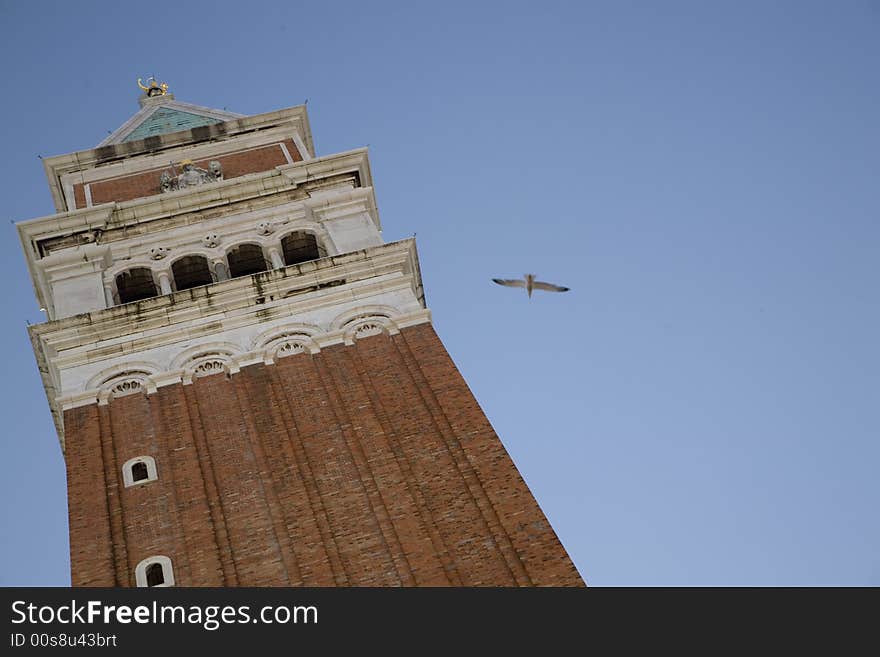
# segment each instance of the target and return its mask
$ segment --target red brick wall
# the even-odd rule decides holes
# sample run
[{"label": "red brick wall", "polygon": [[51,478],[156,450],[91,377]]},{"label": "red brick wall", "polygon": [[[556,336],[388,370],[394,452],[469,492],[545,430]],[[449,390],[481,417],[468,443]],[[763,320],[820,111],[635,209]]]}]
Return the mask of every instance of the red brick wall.
[{"label": "red brick wall", "polygon": [[[162,171],[170,168],[170,161],[167,166],[141,173],[117,177],[107,180],[91,183],[90,191],[93,205],[115,201],[124,201],[148,196],[160,193],[159,180]],[[196,166],[207,169],[210,160],[217,160],[222,164],[224,180],[247,174],[270,170],[277,166],[288,163],[278,143],[266,146],[195,161]],[[77,209],[86,206],[83,184],[76,184],[73,189]],[[294,162],[302,161],[302,157],[292,140],[288,139],[283,142]]]},{"label": "red brick wall", "polygon": [[[584,585],[576,570],[430,324],[405,329],[396,336],[379,335],[359,340],[353,347],[332,346],[315,355],[301,354],[281,359],[273,366],[253,365],[230,377],[219,375],[197,379],[192,386],[170,385],[153,394],[122,397],[105,406],[82,407],[65,412],[73,586],[134,585],[134,567],[145,557],[161,554],[171,557],[178,586],[467,585]],[[120,468],[130,457],[152,455],[157,463],[158,481],[124,489]]]}]

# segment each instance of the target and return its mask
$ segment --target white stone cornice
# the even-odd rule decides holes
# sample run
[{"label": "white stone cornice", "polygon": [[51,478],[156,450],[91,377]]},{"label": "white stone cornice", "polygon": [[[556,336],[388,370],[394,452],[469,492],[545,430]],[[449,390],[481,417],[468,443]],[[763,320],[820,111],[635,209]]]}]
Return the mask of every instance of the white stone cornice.
[{"label": "white stone cornice", "polygon": [[[404,328],[430,322],[430,311],[426,308],[407,313],[394,312],[392,316],[364,316],[340,329],[308,334],[297,332],[296,324],[270,330],[278,337],[248,351],[234,353],[227,347],[217,348],[217,344],[203,343],[187,350],[183,359],[185,367],[150,373],[139,369],[136,362],[116,367],[120,374],[97,386],[56,397],[52,406],[61,445],[64,450],[63,423],[60,418],[63,411],[92,404],[105,405],[121,394],[154,394],[159,388],[180,383],[190,386],[197,377],[215,374],[235,375],[244,367],[257,364],[273,365],[281,358],[302,354],[317,354],[323,348],[339,344],[352,345],[356,340],[381,333],[394,335]],[[113,389],[129,384],[129,390],[119,393]]]},{"label": "white stone cornice", "polygon": [[401,314],[394,316],[394,320],[398,328],[402,329],[424,323],[431,323],[431,311],[427,308],[423,308],[409,313]]},{"label": "white stone cornice", "polygon": [[331,158],[323,157],[276,167],[279,172],[296,184],[301,184],[307,180],[314,178],[319,178],[351,171],[358,171],[361,187],[369,187],[373,185],[366,148],[360,148],[336,154]]},{"label": "white stone cornice", "polygon": [[15,225],[22,245],[35,294],[40,307],[48,310],[52,309],[52,299],[42,268],[36,265],[43,257],[39,245],[41,240],[81,233],[90,233],[97,236],[97,231],[104,230],[115,209],[115,203],[61,214],[21,221]]},{"label": "white stone cornice", "polygon": [[16,226],[24,244],[28,244],[38,239],[46,239],[73,233],[98,229],[103,230],[111,221],[116,210],[116,203],[108,203],[100,205],[16,222]]},{"label": "white stone cornice", "polygon": [[321,221],[349,217],[356,214],[368,214],[376,226],[377,230],[381,231],[381,225],[375,200],[374,188],[370,187],[358,187],[345,192],[331,192],[306,200],[303,204],[316,221]]},{"label": "white stone cornice", "polygon": [[[139,318],[136,325],[144,329],[132,331],[130,319],[109,324],[82,328],[74,332],[70,331],[60,332],[47,339],[48,344],[59,352],[52,362],[63,369],[102,361],[120,355],[137,353],[179,342],[183,338],[206,338],[213,332],[229,331],[252,325],[260,318],[264,320],[287,320],[315,313],[324,314],[331,309],[355,303],[360,299],[371,299],[389,294],[401,296],[410,295],[414,302],[412,278],[400,276],[394,278],[335,286],[325,290],[312,290],[319,285],[313,282],[302,287],[303,293],[295,296],[274,296],[276,300],[255,305],[253,298],[211,298],[219,309],[207,313],[203,306],[190,307],[180,310],[169,308],[162,315]],[[186,327],[182,334],[180,326]]]},{"label": "white stone cornice", "polygon": [[75,248],[52,254],[39,261],[38,265],[48,280],[55,281],[80,275],[84,272],[103,271],[111,263],[110,248],[104,245],[86,244]]},{"label": "white stone cornice", "polygon": [[177,324],[186,323],[197,332],[200,325],[219,321],[233,324],[257,311],[262,315],[290,316],[386,293],[392,293],[409,289],[411,294],[421,286],[417,271],[413,266],[415,254],[414,240],[410,239],[373,248],[294,265],[282,269],[230,280],[143,301],[71,317],[34,326],[31,331],[58,353],[53,358],[64,360],[78,353],[95,355],[100,345],[112,346],[157,336],[167,330],[174,332]]},{"label": "white stone cornice", "polygon": [[184,372],[181,368],[176,370],[172,370],[160,372],[151,376],[152,379],[157,388],[182,383]]},{"label": "white stone cornice", "polygon": [[97,389],[93,389],[62,396],[56,397],[56,404],[62,411],[98,403],[101,391]]},{"label": "white stone cornice", "polygon": [[268,171],[249,174],[190,189],[181,190],[132,200],[101,205],[18,222],[19,231],[23,240],[46,239],[72,232],[78,232],[96,228],[114,228],[195,211],[215,205],[227,204],[295,187],[340,173],[358,172],[362,187],[370,188],[368,155],[366,149],[359,149],[290,165],[284,165]]},{"label": "white stone cornice", "polygon": [[63,438],[62,413],[66,409],[93,403],[108,403],[114,395],[152,393],[162,387],[180,382],[188,384],[198,377],[220,372],[232,376],[241,368],[258,363],[271,364],[284,357],[317,352],[329,345],[350,343],[377,330],[392,334],[407,326],[430,321],[430,314],[421,304],[416,292],[420,287],[413,239],[233,280],[157,298],[51,322],[29,328],[59,433]]}]

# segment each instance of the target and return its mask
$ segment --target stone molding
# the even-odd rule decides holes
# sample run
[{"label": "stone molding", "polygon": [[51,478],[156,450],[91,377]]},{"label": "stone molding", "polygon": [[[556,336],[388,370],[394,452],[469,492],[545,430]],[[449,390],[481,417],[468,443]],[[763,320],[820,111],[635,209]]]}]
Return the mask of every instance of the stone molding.
[{"label": "stone molding", "polygon": [[[153,394],[161,387],[180,383],[190,386],[198,377],[221,373],[229,375],[237,374],[242,367],[259,363],[271,365],[281,358],[298,354],[317,354],[324,348],[339,344],[352,345],[355,340],[382,334],[393,335],[399,333],[401,329],[430,321],[430,311],[426,309],[404,314],[388,308],[387,313],[394,312],[393,316],[361,314],[343,330],[314,331],[310,334],[303,332],[296,323],[274,327],[271,332],[279,337],[258,342],[247,349],[233,343],[219,343],[210,340],[185,349],[164,367],[152,364],[148,373],[138,361],[118,364],[108,369],[117,373],[106,378],[97,385],[89,383],[87,388],[56,397],[56,401],[62,410],[93,404],[105,405],[117,397],[129,394]],[[121,394],[117,390],[122,384],[129,384],[129,389]]]},{"label": "stone molding", "polygon": [[[81,184],[87,186],[139,174],[153,172],[156,178],[156,194],[160,194],[160,176],[162,171],[167,170],[172,162],[178,162],[184,159],[197,160],[211,160],[271,146],[278,146],[283,154],[285,150],[280,148],[285,139],[291,139],[296,143],[301,143],[301,136],[292,129],[278,129],[244,136],[237,139],[172,149],[159,155],[147,155],[96,168],[73,172],[61,175],[59,179],[62,187],[66,208],[70,210],[77,208],[74,199],[74,185]],[[302,154],[302,161],[312,160],[310,155]],[[180,189],[191,189],[191,187],[180,187]]]},{"label": "stone molding", "polygon": [[[146,139],[114,144],[42,159],[55,207],[60,213],[68,209],[61,179],[66,175],[107,166],[138,167],[145,156],[167,159],[177,157],[179,153],[194,152],[206,142],[195,140],[193,129],[178,132],[164,134]],[[315,152],[305,104],[267,113],[231,119],[217,126],[207,126],[217,132],[213,143],[217,144],[233,142],[241,143],[252,138],[254,134],[267,133],[275,130],[293,139],[305,161],[314,158]],[[185,104],[175,100],[186,111]]]},{"label": "stone molding", "polygon": [[202,376],[217,374],[235,375],[241,367],[257,363],[272,364],[285,357],[316,353],[330,345],[347,344],[380,332],[393,335],[405,327],[430,321],[430,312],[425,308],[414,240],[410,239],[230,280],[37,325],[29,329],[58,433],[63,445],[63,410],[93,403],[105,404],[124,394],[154,393],[160,387],[177,383],[187,385]]},{"label": "stone molding", "polygon": [[396,293],[421,306],[417,292],[421,284],[412,254],[403,249],[410,240],[361,251],[290,266],[119,306],[32,326],[30,330],[52,349],[54,362],[64,367],[77,366],[101,360],[109,353],[120,351],[119,345],[125,345],[127,351],[143,350],[178,341],[180,326],[185,326],[191,335],[196,335],[204,326],[205,332],[222,328],[227,330],[251,323],[251,315],[258,314],[265,319],[332,313],[333,318],[348,307],[363,305],[355,301]]},{"label": "stone molding", "polygon": [[[103,382],[100,387],[83,389],[57,397],[51,405],[62,450],[65,446],[62,411],[92,404],[107,405],[118,396],[132,394],[155,394],[159,388],[173,384],[192,385],[199,377],[217,375],[234,376],[244,367],[255,364],[273,365],[282,358],[317,354],[324,348],[339,344],[351,345],[356,340],[382,334],[393,335],[407,327],[431,321],[429,309],[423,309],[409,313],[398,313],[391,317],[367,315],[352,323],[343,331],[326,331],[311,335],[297,332],[297,328],[277,327],[273,330],[281,336],[247,350],[235,345],[235,349],[219,349],[210,341],[188,349],[193,355],[182,363],[182,367],[163,369],[157,367],[154,372],[148,374],[140,370],[133,363],[130,368],[124,363],[115,367],[120,374]],[[121,387],[127,388],[119,393]]]},{"label": "stone molding", "polygon": [[[373,188],[367,149],[362,148],[287,165],[281,165],[270,171],[258,172],[218,182],[208,187],[192,188],[125,201],[103,204],[20,221],[16,225],[26,246],[30,242],[68,234],[122,227],[201,210],[211,201],[232,202],[246,200],[275,191],[293,188],[341,173],[357,173],[361,188]],[[316,200],[309,205],[320,207],[322,201]]]},{"label": "stone molding", "polygon": [[[199,253],[205,248],[201,241],[208,232],[222,234],[226,242],[218,245],[216,253],[203,253],[209,257],[223,257],[230,246],[248,241],[274,246],[290,232],[301,230],[314,233],[331,255],[342,250],[327,229],[328,222],[341,222],[364,214],[374,224],[375,238],[367,237],[366,244],[382,242],[378,235],[381,228],[373,187],[352,187],[337,185],[311,197],[305,191],[303,198],[291,201],[273,193],[320,181],[323,177],[342,172],[355,172],[362,183],[370,181],[366,150],[362,149],[324,158],[313,167],[310,162],[286,165],[274,171],[244,176],[212,185],[210,190],[190,189],[123,203],[116,203],[19,222],[17,226],[38,301],[55,319],[53,298],[45,267],[58,260],[82,258],[82,249],[102,247],[112,251],[105,270],[105,282],[110,282],[110,276],[134,266],[145,266],[157,273],[166,269],[177,256]],[[46,245],[60,239],[73,245],[43,255]],[[241,202],[243,209],[227,208],[227,213],[218,217],[215,208]],[[253,208],[250,200],[255,197],[263,199],[264,208]],[[260,224],[271,223],[271,233],[260,235]],[[166,257],[154,259],[156,248],[161,248]],[[291,174],[304,182],[292,183]],[[268,197],[266,187],[273,190]]]}]

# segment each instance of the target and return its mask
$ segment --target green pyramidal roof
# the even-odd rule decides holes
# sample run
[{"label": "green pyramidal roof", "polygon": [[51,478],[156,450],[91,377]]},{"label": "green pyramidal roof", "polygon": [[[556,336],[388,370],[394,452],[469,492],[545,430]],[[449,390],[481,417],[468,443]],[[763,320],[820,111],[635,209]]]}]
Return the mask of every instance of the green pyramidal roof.
[{"label": "green pyramidal roof", "polygon": [[158,135],[176,132],[219,123],[243,117],[242,115],[222,110],[213,109],[176,101],[171,93],[161,97],[142,102],[143,107],[119,128],[102,141],[99,146],[139,140]]},{"label": "green pyramidal roof", "polygon": [[179,131],[212,124],[221,123],[220,119],[205,116],[170,108],[160,108],[121,141],[125,142],[142,139],[151,136]]}]

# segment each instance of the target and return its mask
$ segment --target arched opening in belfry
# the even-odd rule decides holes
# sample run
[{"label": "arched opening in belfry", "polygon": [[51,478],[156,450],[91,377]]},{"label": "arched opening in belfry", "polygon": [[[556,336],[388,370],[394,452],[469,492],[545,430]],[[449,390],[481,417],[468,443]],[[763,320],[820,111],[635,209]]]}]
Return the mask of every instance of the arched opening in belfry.
[{"label": "arched opening in belfry", "polygon": [[135,462],[131,467],[132,482],[142,481],[148,479],[149,475],[148,471],[147,464],[143,462]]},{"label": "arched opening in belfry", "polygon": [[176,288],[179,291],[210,284],[213,282],[211,271],[207,260],[204,256],[192,255],[178,259],[172,266],[172,271]]},{"label": "arched opening in belfry", "polygon": [[132,268],[117,275],[115,280],[120,304],[124,304],[157,296],[158,292],[156,285],[154,281],[152,271],[148,268]]},{"label": "arched opening in belfry", "polygon": [[230,278],[245,276],[265,271],[269,268],[267,263],[261,245],[249,243],[243,244],[229,251],[227,258]]},{"label": "arched opening in belfry", "polygon": [[146,579],[148,587],[153,587],[161,585],[165,583],[164,571],[161,563],[154,563],[146,568]]},{"label": "arched opening in belfry", "polygon": [[281,242],[285,265],[291,265],[321,258],[326,256],[326,251],[313,234],[301,231],[297,231],[290,234],[283,238]]}]

